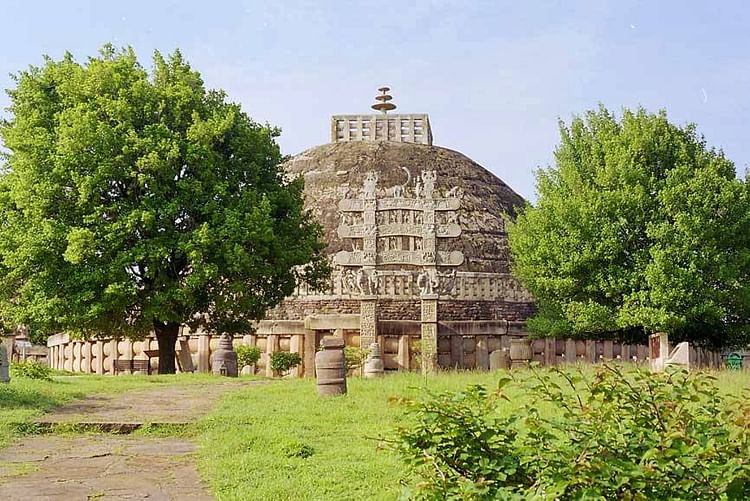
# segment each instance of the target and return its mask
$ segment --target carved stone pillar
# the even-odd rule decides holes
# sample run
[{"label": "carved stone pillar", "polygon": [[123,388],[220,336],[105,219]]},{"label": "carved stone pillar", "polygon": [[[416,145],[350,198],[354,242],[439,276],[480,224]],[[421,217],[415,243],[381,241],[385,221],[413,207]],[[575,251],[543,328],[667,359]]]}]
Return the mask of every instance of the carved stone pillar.
[{"label": "carved stone pillar", "polygon": [[[111,374],[115,374],[116,361],[119,360],[118,342],[117,338],[114,338],[109,341],[110,349],[110,364],[108,368]],[[64,369],[65,361],[64,346],[61,352],[60,367]]]},{"label": "carved stone pillar", "polygon": [[437,360],[438,343],[437,314],[437,309],[438,295],[421,295],[421,328],[422,370],[423,374],[428,374],[436,372],[438,367]]},{"label": "carved stone pillar", "polygon": [[103,341],[96,341],[96,351],[98,355],[97,361],[95,367],[95,372],[101,375],[105,373],[104,360],[105,360],[104,349],[104,345]]},{"label": "carved stone pillar", "polygon": [[649,336],[649,346],[650,350],[649,354],[650,362],[650,367],[652,372],[662,372],[664,369],[666,360],[669,355],[669,342],[667,333],[659,332]]},{"label": "carved stone pillar", "polygon": [[304,377],[308,378],[315,377],[315,355],[317,347],[316,340],[317,336],[315,330],[305,329],[303,353],[304,360],[303,373]]},{"label": "carved stone pillar", "polygon": [[377,342],[377,301],[375,296],[362,296],[360,303],[360,348],[368,350],[371,344]]},{"label": "carved stone pillar", "polygon": [[205,333],[200,333],[198,337],[198,348],[197,352],[198,364],[198,371],[202,373],[206,373],[210,372],[210,336]]}]

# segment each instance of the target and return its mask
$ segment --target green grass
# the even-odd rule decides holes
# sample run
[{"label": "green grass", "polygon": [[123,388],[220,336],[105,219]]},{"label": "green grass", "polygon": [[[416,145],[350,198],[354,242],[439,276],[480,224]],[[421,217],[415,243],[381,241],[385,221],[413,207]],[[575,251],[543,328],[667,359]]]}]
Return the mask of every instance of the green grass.
[{"label": "green grass", "polygon": [[203,421],[200,436],[199,469],[210,485],[212,491],[219,499],[314,500],[337,499],[396,499],[402,489],[402,484],[410,480],[401,459],[391,451],[383,440],[392,437],[394,429],[406,420],[401,399],[424,395],[425,386],[433,390],[459,390],[474,383],[495,384],[498,376],[484,372],[460,372],[425,378],[417,374],[399,373],[378,380],[348,379],[349,393],[344,397],[318,398],[314,380],[285,380],[244,389],[225,396],[219,406]]},{"label": "green grass", "polygon": [[[397,499],[404,484],[412,480],[401,459],[387,448],[382,439],[392,437],[396,428],[406,423],[403,405],[398,402],[403,397],[421,397],[426,386],[433,391],[462,389],[471,384],[495,385],[500,375],[483,372],[461,372],[443,374],[425,379],[416,374],[398,373],[379,380],[349,379],[349,392],[346,396],[326,399],[317,398],[314,380],[284,380],[243,389],[225,396],[218,407],[202,422],[198,437],[200,442],[199,467],[201,474],[209,483],[212,493],[220,499],[309,500]],[[719,384],[723,392],[738,393],[748,386],[747,373],[718,372]],[[521,406],[525,396],[512,386],[506,389],[512,406]],[[514,372],[517,378],[531,377],[529,372]]]},{"label": "green grass", "polygon": [[36,380],[23,378],[12,378],[10,384],[0,384],[0,447],[5,447],[15,436],[35,433],[40,430],[33,423],[34,418],[53,408],[89,395],[97,395],[114,394],[133,389],[149,388],[158,385],[189,384],[195,382],[218,381],[215,377],[205,374],[179,374],[168,376],[142,376],[136,375],[119,377],[90,375],[70,376],[57,376],[51,381]]},{"label": "green grass", "polygon": [[[324,399],[317,397],[314,380],[288,379],[257,383],[226,394],[212,412],[195,425],[186,427],[146,426],[135,433],[146,439],[150,437],[179,436],[196,440],[200,443],[197,466],[218,499],[313,500],[397,499],[405,484],[413,480],[401,459],[389,449],[383,439],[393,438],[397,426],[408,424],[402,399],[424,397],[425,389],[458,391],[470,384],[495,385],[501,374],[481,372],[453,372],[425,378],[413,373],[391,374],[377,381],[350,377],[348,396]],[[210,375],[182,374],[174,376],[57,376],[51,382],[16,378],[8,385],[0,385],[0,447],[7,445],[15,436],[43,432],[33,424],[33,419],[52,408],[88,395],[117,393],[156,386],[227,381]],[[737,394],[749,386],[748,373],[716,372],[721,392]],[[513,407],[524,404],[524,395],[512,386],[507,389]],[[513,376],[524,379],[531,376],[528,371],[516,371]]]}]

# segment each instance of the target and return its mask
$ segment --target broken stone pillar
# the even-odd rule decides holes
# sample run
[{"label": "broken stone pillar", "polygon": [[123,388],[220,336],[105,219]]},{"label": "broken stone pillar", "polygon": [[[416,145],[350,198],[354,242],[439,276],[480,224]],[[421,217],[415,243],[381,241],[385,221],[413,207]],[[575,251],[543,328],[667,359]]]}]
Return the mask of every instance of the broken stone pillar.
[{"label": "broken stone pillar", "polygon": [[2,344],[0,344],[0,382],[5,383],[10,383],[9,365],[8,355],[6,347]]},{"label": "broken stone pillar", "polygon": [[438,344],[437,311],[437,305],[438,299],[437,295],[431,295],[423,294],[421,297],[421,330],[422,374],[430,374],[436,372],[438,368],[437,360]]},{"label": "broken stone pillar", "polygon": [[501,370],[505,370],[510,369],[511,363],[509,352],[505,348],[500,350],[496,350],[490,353],[489,360],[490,371]]},{"label": "broken stone pillar", "polygon": [[210,337],[207,333],[201,332],[198,334],[197,351],[198,371],[202,373],[210,373]]},{"label": "broken stone pillar", "polygon": [[667,333],[662,332],[653,334],[649,338],[649,353],[650,367],[652,372],[662,372],[666,365],[666,360],[669,354],[669,345]]},{"label": "broken stone pillar", "polygon": [[317,391],[319,396],[333,396],[342,395],[347,393],[346,377],[346,366],[343,348],[345,343],[343,338],[331,338],[330,337],[322,339],[322,350],[316,353],[315,358],[316,377]]},{"label": "broken stone pillar", "polygon": [[688,342],[680,342],[670,353],[665,362],[665,366],[673,366],[682,368],[686,370],[690,370],[690,347]]},{"label": "broken stone pillar", "polygon": [[477,369],[486,370],[490,368],[489,354],[488,347],[488,341],[486,336],[477,336],[476,341],[476,352],[475,350],[476,367]]},{"label": "broken stone pillar", "polygon": [[307,329],[305,331],[303,345],[303,371],[304,377],[309,378],[315,377],[315,356],[317,348],[317,344],[316,341],[317,335],[315,330]]},{"label": "broken stone pillar", "polygon": [[373,378],[382,377],[384,374],[384,365],[382,359],[380,347],[378,343],[372,343],[370,346],[369,354],[364,364],[364,378]]},{"label": "broken stone pillar", "polygon": [[212,374],[216,375],[221,375],[231,377],[238,377],[237,355],[233,347],[231,335],[225,333],[221,335],[218,347],[213,353],[211,357]]}]

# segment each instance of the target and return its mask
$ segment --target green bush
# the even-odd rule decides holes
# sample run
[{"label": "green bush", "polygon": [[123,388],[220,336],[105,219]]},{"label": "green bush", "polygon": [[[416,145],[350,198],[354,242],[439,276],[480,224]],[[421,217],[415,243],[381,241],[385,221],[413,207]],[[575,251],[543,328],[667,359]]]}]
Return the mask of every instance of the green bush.
[{"label": "green bush", "polygon": [[630,500],[669,499],[713,500],[750,498],[750,404],[746,396],[722,397],[712,376],[702,373],[671,372],[657,375],[644,370],[625,371],[615,366],[601,366],[591,375],[573,369],[534,371],[533,379],[517,383],[530,397],[530,403],[517,408],[509,404],[503,389],[512,379],[502,378],[495,392],[477,384],[460,393],[433,394],[428,400],[408,403],[415,424],[400,429],[394,445],[422,479],[410,495],[417,499],[626,499]]},{"label": "green bush", "polygon": [[238,365],[241,368],[247,365],[253,365],[257,363],[261,356],[261,350],[256,346],[241,345],[234,348],[237,355]]},{"label": "green bush", "polygon": [[24,378],[42,380],[51,380],[52,378],[53,370],[48,366],[31,359],[20,362],[15,362],[10,364],[10,371],[12,377]]},{"label": "green bush", "polygon": [[355,370],[361,368],[368,355],[368,350],[365,350],[358,347],[346,346],[344,349],[344,354],[347,371]]},{"label": "green bush", "polygon": [[279,351],[271,354],[270,361],[271,367],[273,371],[283,376],[293,368],[301,364],[302,360],[298,353]]}]

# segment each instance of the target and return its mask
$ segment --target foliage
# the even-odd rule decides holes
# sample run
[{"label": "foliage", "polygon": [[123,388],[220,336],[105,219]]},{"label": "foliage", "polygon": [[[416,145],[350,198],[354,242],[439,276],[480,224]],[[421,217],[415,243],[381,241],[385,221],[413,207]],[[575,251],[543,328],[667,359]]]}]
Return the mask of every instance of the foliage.
[{"label": "foliage", "polygon": [[235,350],[237,357],[239,367],[243,367],[247,365],[252,365],[256,364],[259,360],[261,356],[261,349],[254,345],[252,346],[242,344],[236,347]]},{"label": "foliage", "polygon": [[560,124],[561,142],[555,153],[556,166],[537,171],[537,206],[527,206],[509,230],[513,270],[538,301],[539,314],[528,326],[540,335],[645,337],[646,332],[668,331],[674,341],[688,340],[720,345],[733,345],[748,338],[750,311],[750,195],[748,184],[736,179],[734,166],[721,152],[709,148],[692,124],[681,128],[669,122],[664,112],[652,115],[643,110],[625,111],[619,120],[603,107],[574,119],[570,125]]},{"label": "foliage", "polygon": [[48,366],[32,359],[28,359],[24,361],[16,362],[11,363],[10,368],[11,376],[14,377],[52,381],[53,370]]},{"label": "foliage", "polygon": [[273,371],[282,375],[282,376],[289,372],[292,368],[296,367],[302,363],[302,360],[299,353],[291,352],[278,351],[272,353],[270,357],[270,364]]},{"label": "foliage", "polygon": [[413,343],[411,348],[414,365],[413,369],[421,369],[423,362],[423,356],[425,344],[424,340],[420,339],[414,343]]},{"label": "foliage", "polygon": [[215,332],[246,332],[254,321],[289,294],[301,279],[317,285],[328,272],[318,225],[303,209],[303,179],[285,180],[275,129],[255,123],[221,91],[206,90],[199,74],[191,68],[178,51],[166,58],[156,52],[151,74],[139,64],[132,49],[118,51],[107,45],[98,56],[80,64],[68,53],[60,62],[47,58],[44,65],[19,72],[9,93],[11,117],[0,125],[0,135],[8,151],[0,185],[0,271],[4,276],[0,289],[0,318],[30,326],[36,336],[65,329],[92,336],[102,332],[139,337],[153,330],[163,339],[160,362],[174,364],[170,351],[181,323]]},{"label": "foliage", "polygon": [[346,346],[344,349],[344,354],[346,367],[347,371],[350,371],[358,369],[363,366],[364,363],[368,356],[368,350],[357,347],[350,346]]},{"label": "foliage", "polygon": [[701,373],[672,372],[658,375],[642,370],[626,372],[615,366],[604,366],[590,376],[579,370],[538,371],[532,379],[520,384],[531,400],[520,408],[510,409],[504,387],[512,380],[504,377],[492,393],[481,385],[470,386],[463,392],[433,394],[429,400],[410,402],[410,412],[417,418],[416,425],[401,428],[396,447],[423,478],[413,494],[418,499],[721,499],[747,499],[750,494],[750,409],[745,396],[722,397],[714,377]]}]

